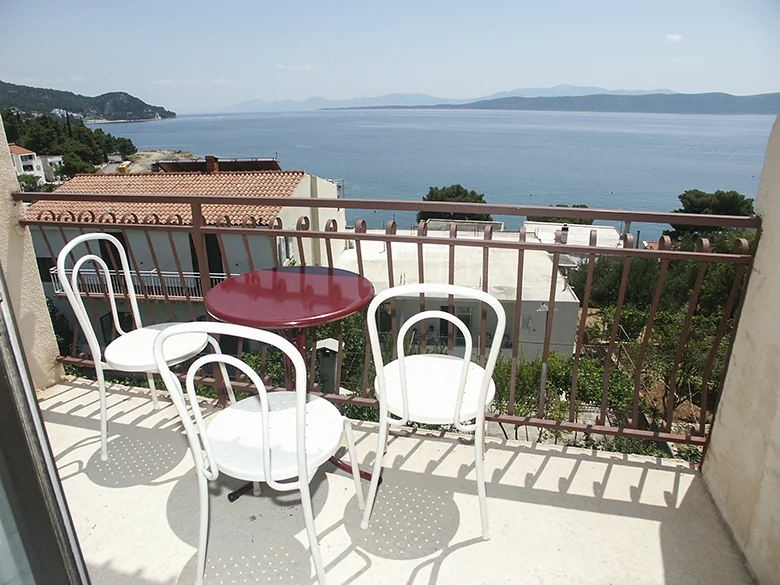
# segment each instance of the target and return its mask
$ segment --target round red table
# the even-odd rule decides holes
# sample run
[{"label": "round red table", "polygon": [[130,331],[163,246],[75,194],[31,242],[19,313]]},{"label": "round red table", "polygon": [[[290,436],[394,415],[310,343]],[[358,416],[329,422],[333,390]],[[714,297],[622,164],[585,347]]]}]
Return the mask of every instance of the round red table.
[{"label": "round red table", "polygon": [[[296,267],[281,267],[251,271],[229,278],[208,291],[204,299],[205,306],[211,315],[220,321],[264,329],[290,330],[287,336],[305,355],[305,328],[333,322],[364,309],[374,297],[374,288],[369,280],[357,274],[341,269],[310,266]],[[253,487],[250,483],[227,496],[232,501]],[[351,473],[351,466],[333,457],[330,462]],[[361,477],[370,481],[370,474],[360,470]],[[291,388],[288,370],[287,385]]]},{"label": "round red table", "polygon": [[211,289],[206,295],[204,301],[208,312],[218,320],[263,329],[299,329],[320,325],[338,320],[361,310],[367,306],[374,296],[374,288],[369,280],[357,274],[341,269],[310,266],[298,267],[282,267],[251,271],[229,278]]}]

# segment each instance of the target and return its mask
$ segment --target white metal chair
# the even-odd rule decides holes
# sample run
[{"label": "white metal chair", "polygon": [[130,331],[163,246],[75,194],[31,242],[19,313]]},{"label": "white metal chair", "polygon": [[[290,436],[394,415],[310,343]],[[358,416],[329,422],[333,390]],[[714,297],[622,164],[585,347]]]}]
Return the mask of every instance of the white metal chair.
[{"label": "white metal chair", "polygon": [[[319,585],[326,585],[325,571],[316,534],[309,484],[315,471],[339,449],[343,434],[346,438],[359,509],[365,509],[351,424],[333,404],[324,399],[307,393],[306,365],[301,353],[289,341],[274,333],[244,326],[217,322],[199,322],[174,325],[165,329],[154,342],[154,354],[164,380],[186,431],[198,479],[200,499],[200,514],[196,585],[201,585],[205,571],[209,502],[208,481],[217,479],[221,472],[241,480],[266,483],[275,490],[286,491],[299,490],[311,552]],[[191,366],[186,377],[186,389],[195,425],[188,411],[180,381],[166,366],[164,349],[179,336],[186,336],[194,333],[230,335],[274,346],[279,349],[291,360],[295,376],[295,390],[291,392],[267,392],[258,374],[249,366],[238,358],[224,354],[208,354],[197,359]],[[204,423],[194,386],[195,373],[206,364],[219,363],[224,379],[228,379],[225,364],[231,365],[244,374],[258,390],[257,394],[236,402],[232,388],[228,385],[230,405],[215,416],[207,427]]]},{"label": "white metal chair", "polygon": [[[152,350],[154,340],[169,323],[143,327],[126,252],[117,238],[106,233],[91,233],[78,236],[66,244],[58,255],[57,264],[58,277],[88,344],[95,366],[100,398],[101,428],[101,460],[108,460],[107,439],[107,414],[105,380],[104,370],[113,370],[131,373],[147,373],[154,409],[158,406],[153,374],[159,372]],[[93,262],[98,268],[96,276],[102,273],[103,285],[108,296],[114,326],[119,335],[102,350],[87,312],[79,288],[79,273],[86,262]],[[187,336],[181,336],[177,341],[166,347],[166,362],[170,365],[178,364],[197,355],[210,343],[216,352],[220,349],[216,341],[203,333],[194,333]],[[67,272],[68,259],[78,245],[102,241],[111,244],[116,250],[116,256],[122,268],[112,274],[103,258],[90,252],[75,260],[69,278]],[[114,288],[115,283],[122,289],[129,305],[135,329],[125,332],[120,323]]]},{"label": "white metal chair", "polygon": [[[489,531],[483,462],[485,443],[485,412],[495,396],[495,384],[491,376],[501,348],[501,342],[491,343],[485,368],[471,361],[473,343],[469,329],[461,319],[447,312],[435,310],[423,311],[406,320],[399,329],[397,341],[397,359],[385,365],[382,356],[377,323],[377,312],[382,303],[396,297],[417,298],[422,292],[432,298],[452,295],[457,299],[466,299],[479,301],[491,307],[497,316],[493,339],[502,340],[506,322],[505,311],[497,299],[485,292],[460,286],[422,283],[389,288],[375,297],[369,307],[367,316],[369,337],[376,369],[375,388],[379,404],[379,428],[376,458],[361,525],[364,529],[368,527],[382,468],[382,458],[387,446],[389,425],[404,425],[409,421],[427,424],[453,424],[459,431],[475,433],[475,466],[484,540],[489,539]],[[404,355],[404,337],[411,327],[424,319],[442,319],[453,323],[462,334],[465,342],[464,358],[440,354]]]}]

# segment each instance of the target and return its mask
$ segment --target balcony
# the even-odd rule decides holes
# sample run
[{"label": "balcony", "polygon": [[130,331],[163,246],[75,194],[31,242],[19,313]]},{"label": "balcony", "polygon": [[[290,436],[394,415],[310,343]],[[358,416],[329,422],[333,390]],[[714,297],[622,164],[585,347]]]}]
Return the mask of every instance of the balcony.
[{"label": "balcony", "polygon": [[[369,529],[361,531],[352,477],[327,465],[312,480],[315,519],[330,585],[527,583],[750,584],[751,578],[696,469],[686,462],[510,440],[489,439],[486,460],[487,489],[492,539],[482,542],[473,466],[473,446],[460,436],[407,429],[391,436],[384,479]],[[97,392],[92,381],[74,378],[40,393],[39,400],[71,512],[94,585],[190,584],[194,575],[198,498],[192,460],[174,407],[163,397],[164,408],[153,412],[147,390],[114,385],[108,392],[110,461],[101,463],[99,455]],[[212,485],[210,541],[205,583],[240,584],[247,582],[277,585],[315,582],[297,497],[266,491],[261,497],[247,495],[230,504],[225,495],[240,484],[225,478]],[[377,444],[373,424],[360,422],[356,427],[360,463],[367,470]]]},{"label": "balcony", "polygon": [[[186,301],[190,300],[203,301],[203,289],[199,274],[192,272],[159,272],[155,270],[149,271],[131,271],[131,278],[135,292],[148,300]],[[109,290],[105,276],[100,272],[94,269],[84,269],[79,271],[79,289],[82,296],[91,296],[101,298],[105,298]],[[109,277],[114,294],[121,297],[127,297],[127,288],[124,277],[115,270],[109,270]],[[50,278],[55,294],[59,296],[65,295],[56,267],[50,270]],[[226,279],[227,275],[223,273],[209,275],[210,286],[214,286]],[[68,269],[65,271],[67,279],[72,279],[72,270]]]},{"label": "balcony", "polygon": [[[410,427],[394,435],[370,530],[360,531],[350,477],[328,468],[313,481],[315,518],[330,583],[752,583],[752,570],[763,585],[777,579],[777,523],[776,385],[780,369],[755,348],[775,348],[778,277],[771,251],[780,246],[780,212],[767,194],[762,218],[699,216],[556,208],[556,215],[607,222],[693,225],[761,231],[761,244],[738,239],[728,250],[703,236],[689,248],[662,239],[658,249],[639,249],[627,234],[618,246],[601,247],[595,234],[587,242],[536,241],[523,231],[503,232],[489,226],[478,234],[454,227],[439,233],[424,223],[407,232],[392,222],[372,230],[361,220],[350,229],[332,220],[317,222],[317,212],[426,209],[453,211],[453,205],[420,202],[264,198],[263,203],[300,210],[298,222],[277,218],[261,226],[249,218],[202,223],[203,205],[253,205],[244,197],[77,194],[34,194],[39,204],[66,199],[88,209],[77,212],[28,214],[20,222],[39,255],[54,259],[63,242],[89,229],[117,234],[126,242],[145,322],[204,318],[203,295],[219,280],[250,269],[285,264],[292,249],[297,263],[351,268],[386,286],[439,279],[496,293],[511,312],[501,369],[499,398],[488,418],[496,432],[489,438],[486,460],[492,540],[480,541],[471,449],[466,437]],[[116,385],[109,392],[110,461],[99,461],[97,397],[92,381],[73,377],[37,395],[83,551],[94,583],[190,583],[194,569],[197,498],[186,442],[172,407],[153,412],[145,390]],[[302,521],[294,501],[270,492],[229,504],[224,495],[235,485],[226,480],[214,486],[207,582],[314,583]],[[354,414],[375,407],[370,354],[353,321],[312,332],[306,352],[313,382],[321,381],[311,341],[315,335],[337,338],[336,393],[326,397]],[[110,197],[149,204],[187,204],[195,224],[177,216],[98,215],[87,208]],[[650,446],[707,449],[703,467],[677,459],[610,452],[603,445],[614,438]],[[79,353],[79,330],[65,334],[59,356],[34,354],[33,368],[56,361],[89,370],[91,356]],[[460,210],[506,216],[545,215],[545,208],[461,204]],[[666,286],[676,270],[691,277],[671,320],[664,305]],[[364,469],[373,459],[376,432],[371,422],[357,422],[359,460]],[[107,288],[87,272],[86,310],[97,317],[106,307]],[[470,313],[476,360],[485,356],[487,323],[477,309]],[[406,310],[399,304],[386,311],[385,334],[393,341]],[[775,131],[775,159],[765,193],[780,186],[780,133]],[[457,352],[459,343],[451,331],[440,329],[437,351]],[[217,400],[203,400],[212,414],[225,396],[217,381],[207,375],[198,382],[216,387]],[[262,375],[274,379],[273,364],[260,353],[253,362]],[[412,299],[414,305],[431,302],[459,312],[452,300]],[[610,273],[589,270],[606,258]],[[29,353],[39,351],[31,336],[24,339]],[[644,294],[644,309],[636,312],[637,291]],[[243,356],[254,350],[239,344],[232,349]],[[651,268],[651,283],[635,279]],[[103,257],[115,272],[116,258]],[[241,379],[233,387],[251,391]]]}]

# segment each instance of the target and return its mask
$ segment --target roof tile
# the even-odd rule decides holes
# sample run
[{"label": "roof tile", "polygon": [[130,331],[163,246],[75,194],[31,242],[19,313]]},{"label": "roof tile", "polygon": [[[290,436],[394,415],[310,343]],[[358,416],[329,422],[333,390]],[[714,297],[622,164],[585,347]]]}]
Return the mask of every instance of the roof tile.
[{"label": "roof tile", "polygon": [[[256,197],[290,197],[303,178],[304,171],[239,171],[235,172],[219,172],[208,174],[182,172],[174,173],[107,174],[79,174],[56,189],[56,193],[138,194],[160,194],[204,196],[227,196],[234,195]],[[187,204],[152,203],[111,201],[91,202],[61,201],[40,201],[31,205],[26,212],[26,220],[54,219],[69,212],[76,217],[85,212],[93,212],[96,219],[108,213],[114,214],[118,222],[126,214],[133,212],[141,223],[149,214],[156,214],[161,222],[165,222],[168,217],[180,215],[184,224],[192,224],[191,209]],[[221,205],[211,204],[203,206],[203,215],[207,224],[221,223],[227,215],[232,223],[241,223],[247,215],[259,222],[266,224],[281,211],[281,206],[268,206],[259,202],[255,205]]]}]

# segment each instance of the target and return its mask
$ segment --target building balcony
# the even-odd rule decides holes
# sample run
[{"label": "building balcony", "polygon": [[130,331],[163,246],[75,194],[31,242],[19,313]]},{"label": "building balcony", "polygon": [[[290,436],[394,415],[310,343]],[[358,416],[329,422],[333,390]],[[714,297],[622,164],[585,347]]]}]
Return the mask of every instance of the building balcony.
[{"label": "building balcony", "polygon": [[[130,271],[133,287],[136,294],[147,300],[156,300],[185,301],[190,300],[203,301],[203,289],[200,274],[192,272],[159,272],[155,270],[149,271]],[[79,271],[79,290],[82,296],[89,296],[103,298],[109,293],[109,287],[105,276],[100,272],[94,269],[84,269]],[[127,287],[123,275],[115,270],[109,270],[110,283],[114,294],[120,297],[127,297]],[[59,296],[65,295],[56,267],[50,270],[50,278],[55,294]],[[209,274],[209,286],[215,286],[227,278],[225,273]],[[65,274],[68,279],[72,279],[72,270],[68,269]]]},{"label": "building balcony", "polygon": [[[747,584],[753,582],[710,496],[700,473],[688,462],[509,440],[488,439],[485,463],[492,540],[482,541],[474,474],[473,445],[463,436],[406,429],[391,434],[386,467],[369,530],[361,530],[352,477],[326,464],[312,480],[314,516],[330,585],[483,583],[588,584],[622,583],[687,585],[716,583]],[[148,585],[189,584],[193,582],[196,550],[198,495],[192,459],[175,409],[163,394],[161,410],[153,411],[147,390],[114,385],[108,391],[110,461],[101,462],[99,453],[97,391],[93,381],[76,378],[61,383],[39,394],[39,401],[81,547],[94,585]],[[315,582],[302,515],[296,504],[298,496],[265,490],[261,496],[245,495],[233,504],[225,496],[242,483],[223,477],[211,487],[211,523],[205,583],[278,585]],[[368,470],[377,444],[374,424],[365,422],[355,425],[360,466]],[[203,404],[208,418],[216,410]]]}]

